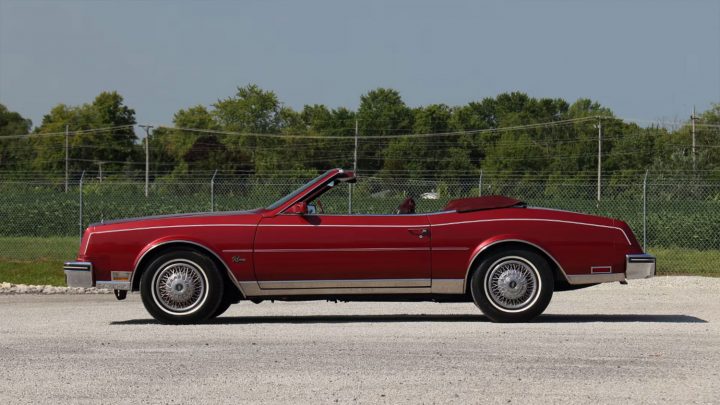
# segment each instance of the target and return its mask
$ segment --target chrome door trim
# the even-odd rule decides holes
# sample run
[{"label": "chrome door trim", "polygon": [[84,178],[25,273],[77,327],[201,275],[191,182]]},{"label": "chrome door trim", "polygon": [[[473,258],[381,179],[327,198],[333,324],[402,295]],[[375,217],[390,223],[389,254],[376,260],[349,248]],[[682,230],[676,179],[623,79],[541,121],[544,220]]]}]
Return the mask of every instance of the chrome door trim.
[{"label": "chrome door trim", "polygon": [[408,288],[431,287],[431,279],[354,279],[352,280],[300,280],[278,281],[258,281],[258,285],[263,289],[275,290],[280,289],[324,289],[333,288],[337,289],[354,288],[395,288],[399,287]]},{"label": "chrome door trim", "polygon": [[[434,294],[463,294],[463,279],[388,279],[384,280],[313,280],[291,281],[246,281],[240,282],[246,297],[279,296],[286,296],[349,295]],[[260,288],[261,285],[267,286],[271,282],[273,288]]]},{"label": "chrome door trim", "polygon": [[567,276],[569,283],[573,285],[592,284],[604,283],[609,282],[621,281],[625,280],[625,274],[621,273],[598,273],[594,274],[572,275]]}]

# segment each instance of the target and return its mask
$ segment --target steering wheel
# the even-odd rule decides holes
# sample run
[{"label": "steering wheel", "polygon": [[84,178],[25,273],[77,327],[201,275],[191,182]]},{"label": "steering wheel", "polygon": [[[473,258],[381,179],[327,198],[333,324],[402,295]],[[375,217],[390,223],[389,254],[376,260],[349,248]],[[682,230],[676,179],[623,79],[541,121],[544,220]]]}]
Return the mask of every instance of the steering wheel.
[{"label": "steering wheel", "polygon": [[318,199],[315,201],[318,209],[318,211],[320,214],[324,214],[324,208],[322,203],[321,200]]}]

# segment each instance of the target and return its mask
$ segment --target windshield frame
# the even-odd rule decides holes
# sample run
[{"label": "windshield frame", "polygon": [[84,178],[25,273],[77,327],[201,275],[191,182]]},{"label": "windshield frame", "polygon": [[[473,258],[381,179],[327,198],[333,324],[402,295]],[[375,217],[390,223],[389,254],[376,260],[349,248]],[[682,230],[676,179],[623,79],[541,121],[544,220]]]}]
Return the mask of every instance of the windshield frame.
[{"label": "windshield frame", "polygon": [[331,169],[314,178],[301,186],[289,194],[278,200],[265,209],[269,211],[275,210],[279,208],[286,203],[299,195],[306,190],[311,186],[327,176],[331,173],[337,169]]}]

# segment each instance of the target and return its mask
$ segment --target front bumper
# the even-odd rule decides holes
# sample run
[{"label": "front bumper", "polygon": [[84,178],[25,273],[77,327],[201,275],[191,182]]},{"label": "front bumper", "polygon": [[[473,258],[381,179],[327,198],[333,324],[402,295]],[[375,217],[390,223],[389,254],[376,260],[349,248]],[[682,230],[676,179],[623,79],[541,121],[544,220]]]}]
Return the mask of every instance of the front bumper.
[{"label": "front bumper", "polygon": [[64,270],[68,287],[77,287],[88,288],[94,286],[92,267],[92,263],[88,262],[77,262],[73,261],[64,263]]},{"label": "front bumper", "polygon": [[81,262],[73,261],[64,263],[64,270],[68,287],[80,287],[84,288],[95,287],[103,289],[120,290],[131,290],[131,273],[122,271],[111,271],[111,281],[94,280],[92,263],[88,262]]},{"label": "front bumper", "polygon": [[626,279],[647,279],[655,276],[656,272],[656,259],[654,256],[647,254],[630,254],[626,256],[626,273],[625,275]]}]

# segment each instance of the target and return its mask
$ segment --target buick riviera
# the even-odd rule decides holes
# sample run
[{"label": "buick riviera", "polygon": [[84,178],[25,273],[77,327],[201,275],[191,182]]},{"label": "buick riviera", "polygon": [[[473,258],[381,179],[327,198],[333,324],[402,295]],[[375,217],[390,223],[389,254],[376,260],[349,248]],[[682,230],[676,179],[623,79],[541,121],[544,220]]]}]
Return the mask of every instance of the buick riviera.
[{"label": "buick riviera", "polygon": [[498,322],[528,322],[545,311],[554,292],[580,288],[603,283],[649,278],[655,275],[655,257],[644,253],[628,225],[619,220],[564,211],[530,207],[518,200],[497,196],[457,199],[448,202],[439,212],[415,213],[415,202],[408,197],[392,215],[324,214],[320,197],[347,182],[355,182],[355,173],[333,168],[268,207],[249,211],[172,215],[113,221],[89,225],[84,233],[76,260],[64,264],[68,286],[113,289],[118,300],[137,290],[147,311],[160,322],[179,324],[203,322],[223,314],[232,304],[242,301],[293,300],[474,302],[490,320]]}]

